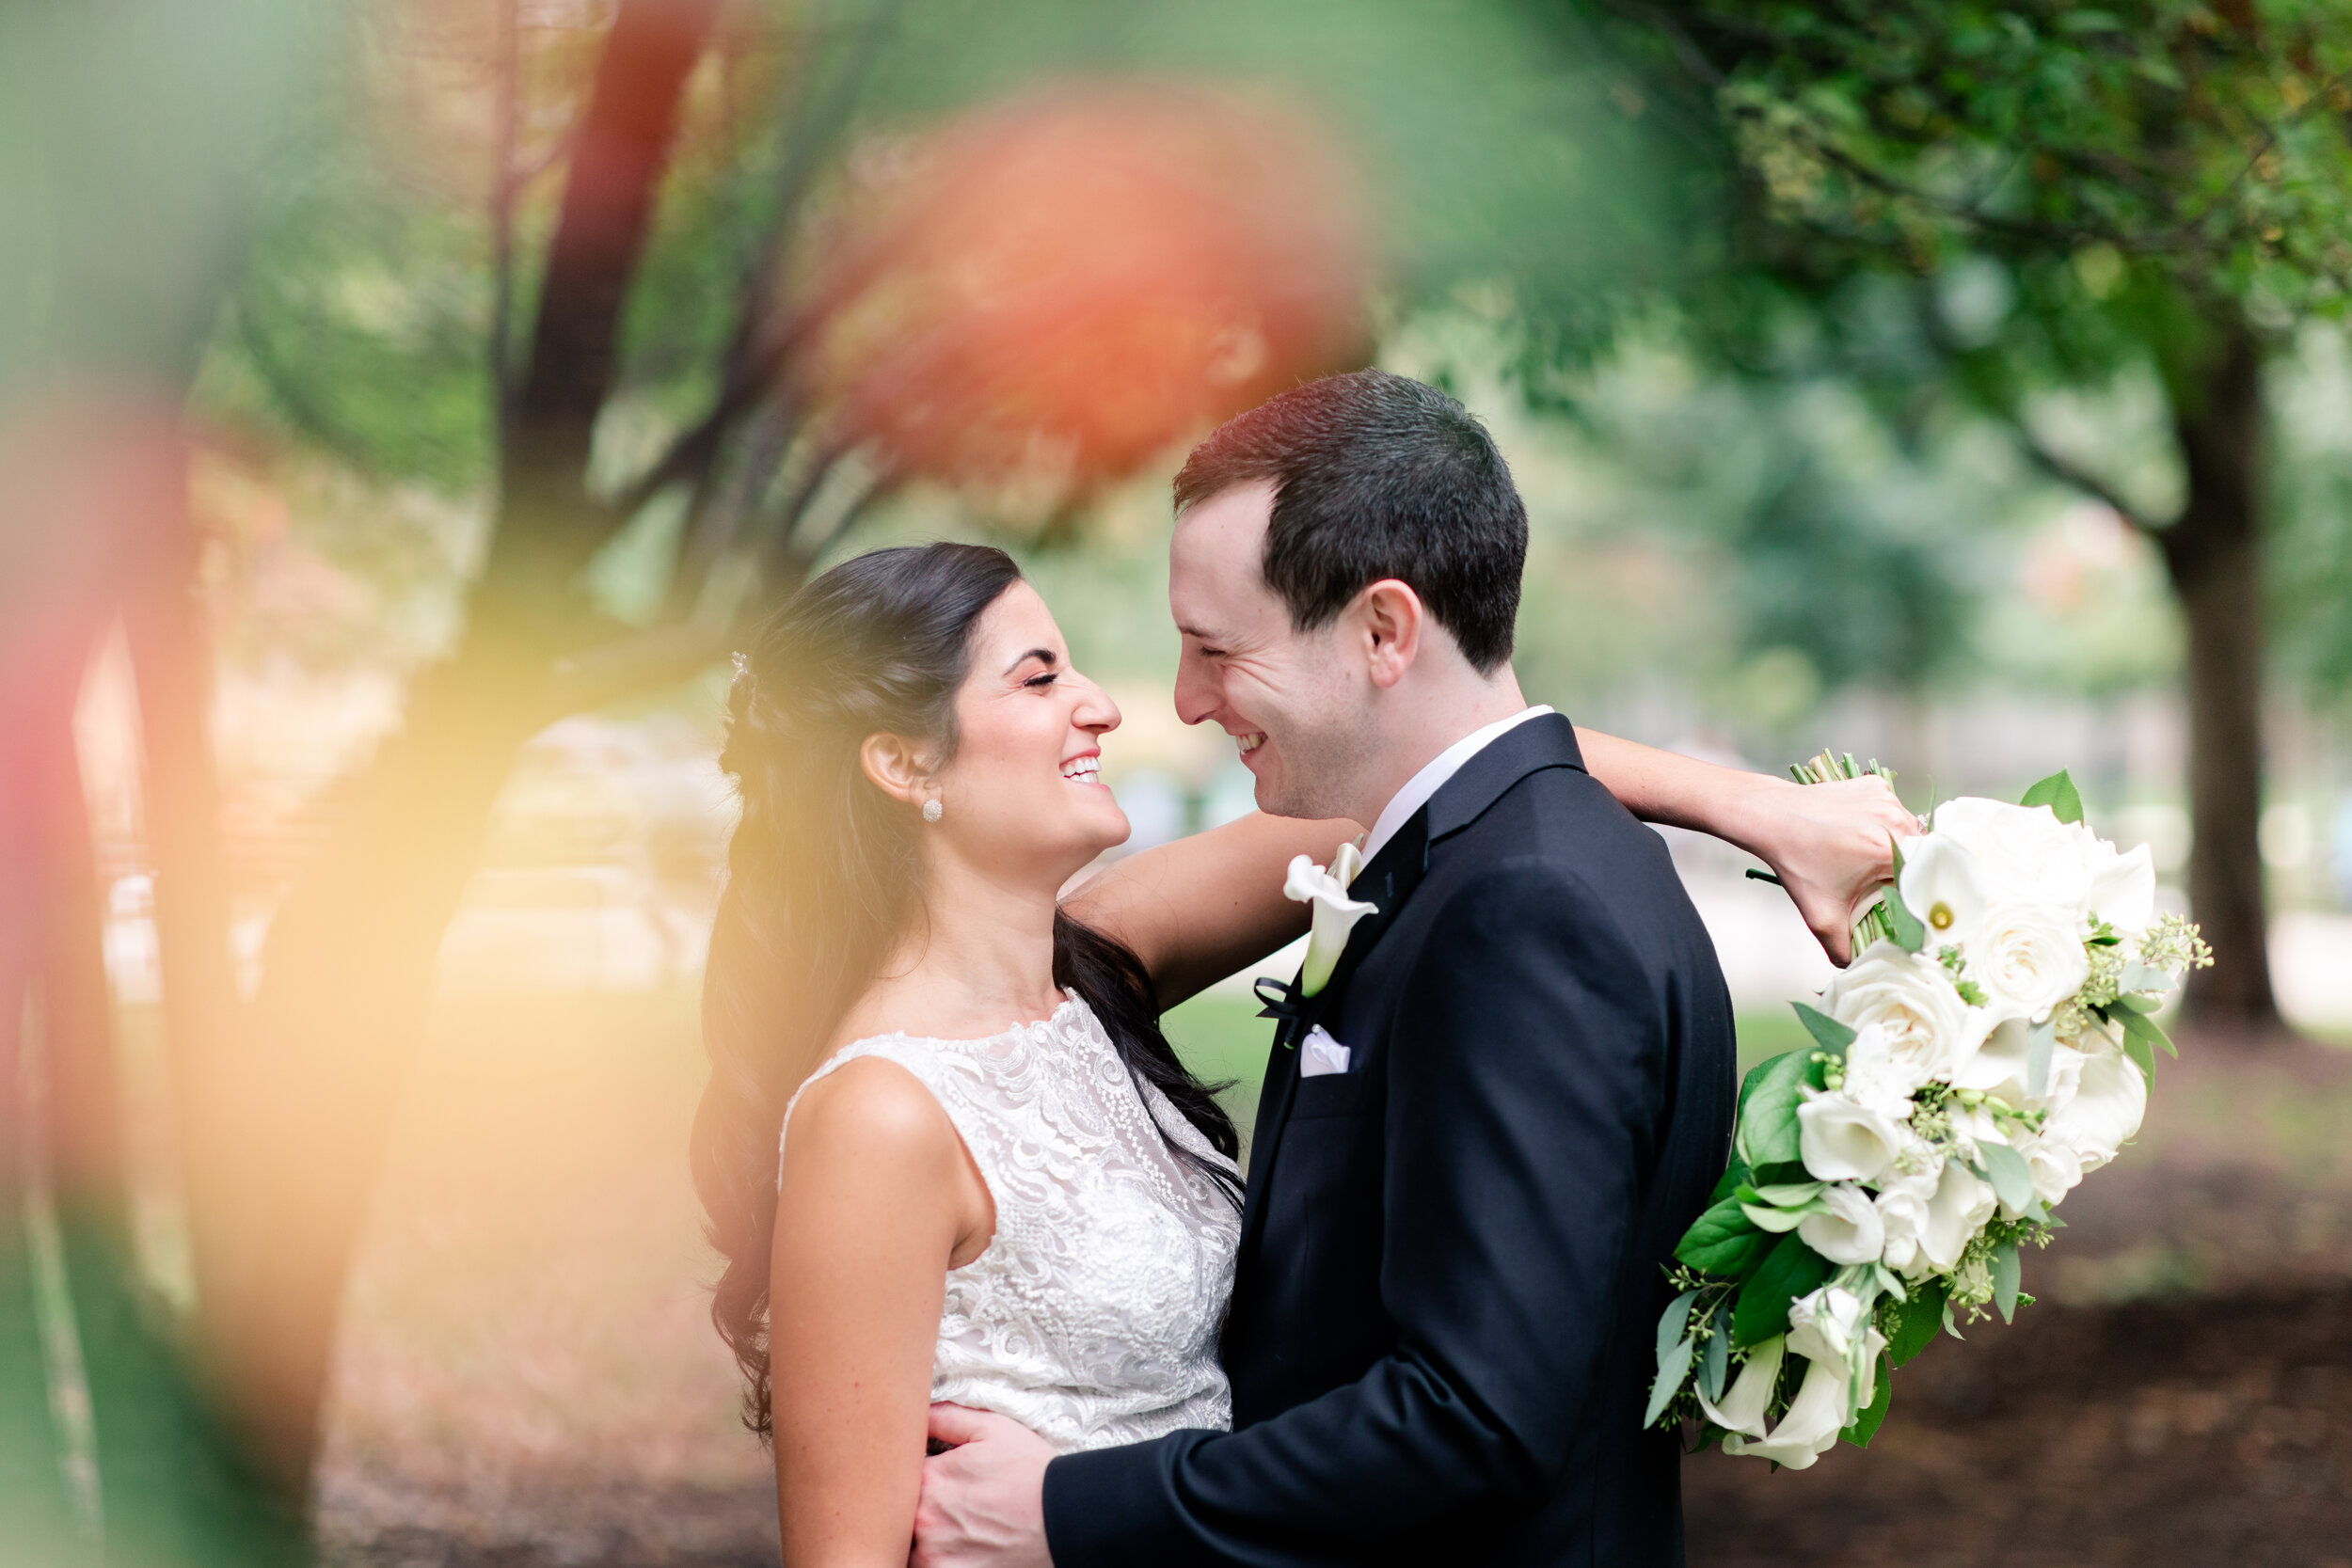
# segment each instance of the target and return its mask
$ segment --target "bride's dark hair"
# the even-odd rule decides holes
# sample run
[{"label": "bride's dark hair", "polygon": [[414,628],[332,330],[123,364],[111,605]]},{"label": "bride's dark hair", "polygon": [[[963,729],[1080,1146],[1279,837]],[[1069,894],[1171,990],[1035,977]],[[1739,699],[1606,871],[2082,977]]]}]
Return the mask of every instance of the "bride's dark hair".
[{"label": "bride's dark hair", "polygon": [[[706,970],[702,1022],[711,1072],[694,1121],[692,1166],[711,1241],[726,1260],[713,1295],[712,1319],[746,1378],[745,1424],[764,1435],[771,1433],[769,1299],[780,1129],[788,1098],[921,906],[920,822],[913,809],[873,785],[860,764],[861,742],[880,732],[930,744],[944,767],[958,744],[954,702],[968,671],[973,627],[1022,574],[1004,551],[972,545],[937,544],[874,551],[838,565],[803,586],[764,626],[730,695],[730,724],[720,766],[735,778],[741,804]],[[1235,1127],[1209,1090],[1185,1070],[1161,1032],[1152,981],[1136,955],[1113,939],[1057,913],[1053,978],[1089,1005],[1136,1083],[1155,1085],[1211,1146],[1230,1159],[1239,1150]],[[1235,1191],[1230,1173],[1168,1140],[1174,1155]]]}]

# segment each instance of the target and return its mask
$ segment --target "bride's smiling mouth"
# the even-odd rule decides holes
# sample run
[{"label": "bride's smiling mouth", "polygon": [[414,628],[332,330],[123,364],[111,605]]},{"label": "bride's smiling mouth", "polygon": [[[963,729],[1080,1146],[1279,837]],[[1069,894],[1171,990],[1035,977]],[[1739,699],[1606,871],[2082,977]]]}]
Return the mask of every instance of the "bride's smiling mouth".
[{"label": "bride's smiling mouth", "polygon": [[1074,783],[1101,786],[1100,772],[1100,752],[1096,750],[1067,760],[1061,766],[1061,774],[1065,779]]}]

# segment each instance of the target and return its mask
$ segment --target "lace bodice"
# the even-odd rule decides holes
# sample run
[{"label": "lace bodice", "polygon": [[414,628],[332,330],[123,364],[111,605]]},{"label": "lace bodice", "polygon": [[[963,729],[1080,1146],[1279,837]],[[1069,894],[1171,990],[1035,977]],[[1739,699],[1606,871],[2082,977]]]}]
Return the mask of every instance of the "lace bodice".
[{"label": "lace bodice", "polygon": [[939,1099],[988,1184],[996,1212],[993,1236],[978,1259],[949,1273],[935,1354],[931,1399],[996,1412],[1032,1428],[1061,1452],[1145,1440],[1180,1428],[1223,1428],[1230,1423],[1230,1391],[1216,1353],[1233,1273],[1239,1217],[1213,1180],[1172,1157],[1153,1119],[1186,1148],[1223,1163],[1158,1090],[1134,1082],[1089,1007],[1073,997],[1049,1019],[980,1039],[946,1040],[891,1035],[853,1042],[826,1060],[810,1083],[860,1057],[880,1056],[907,1069]]}]

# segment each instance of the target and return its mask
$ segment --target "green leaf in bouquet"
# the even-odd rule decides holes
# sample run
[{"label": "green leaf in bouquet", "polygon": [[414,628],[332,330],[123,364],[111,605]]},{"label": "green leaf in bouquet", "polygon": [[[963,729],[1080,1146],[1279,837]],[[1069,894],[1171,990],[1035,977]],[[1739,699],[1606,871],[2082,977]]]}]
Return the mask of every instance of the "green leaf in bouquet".
[{"label": "green leaf in bouquet", "polygon": [[1798,1208],[1811,1204],[1828,1185],[1816,1180],[1749,1187],[1743,1196],[1745,1201],[1762,1203],[1784,1208]]},{"label": "green leaf in bouquet", "polygon": [[1738,1117],[1739,1153],[1751,1168],[1800,1160],[1799,1130],[1796,1113],[1811,1064],[1805,1052],[1786,1053],[1760,1065],[1750,1074]]},{"label": "green leaf in bouquet", "polygon": [[1926,926],[1903,902],[1899,890],[1899,880],[1903,867],[1903,860],[1899,845],[1890,837],[1889,841],[1894,879],[1883,892],[1880,907],[1885,911],[1896,942],[1906,952],[1916,954],[1923,949],[1926,940]]},{"label": "green leaf in bouquet", "polygon": [[1944,1323],[1948,1283],[1940,1278],[1931,1277],[1912,1285],[1889,1333],[1886,1354],[1894,1367],[1900,1367],[1921,1351],[1935,1336]]},{"label": "green leaf in bouquet", "polygon": [[1711,1333],[1701,1354],[1697,1383],[1700,1393],[1710,1402],[1721,1402],[1728,1376],[1728,1357],[1731,1338],[1730,1301],[1726,1301],[1714,1314]]},{"label": "green leaf in bouquet", "polygon": [[2049,806],[2059,822],[2081,823],[2084,816],[2081,798],[2068,772],[2061,770],[2036,783],[2022,796],[2021,804],[2026,807]]},{"label": "green leaf in bouquet", "polygon": [[1995,1304],[2005,1323],[2012,1322],[2022,1284],[2022,1271],[2016,1243],[2012,1241],[2003,1244],[1994,1250],[1991,1261]]},{"label": "green leaf in bouquet", "polygon": [[2150,1047],[2162,1049],[2167,1054],[2177,1058],[2177,1050],[2165,1032],[2147,1013],[2132,1007],[2119,1006],[2113,1012],[2113,1020],[2122,1023],[2127,1042],[2137,1037]]},{"label": "green leaf in bouquet", "polygon": [[1735,1154],[1708,1199],[1710,1206],[1731,1196],[1750,1181],[1752,1174],[1745,1163]]},{"label": "green leaf in bouquet", "polygon": [[1735,1342],[1744,1348],[1787,1332],[1791,1303],[1820,1286],[1834,1271],[1832,1264],[1810,1248],[1797,1235],[1783,1235],[1740,1291],[1733,1326]]},{"label": "green leaf in bouquet", "polygon": [[1792,1232],[1813,1210],[1813,1206],[1799,1208],[1781,1208],[1744,1202],[1741,1206],[1743,1214],[1760,1230],[1774,1234]]},{"label": "green leaf in bouquet", "polygon": [[2122,1043],[2122,1050],[2126,1055],[2142,1073],[2144,1081],[2153,1088],[2153,1056],[2152,1046],[2143,1036],[2134,1034],[2127,1029]]},{"label": "green leaf in bouquet", "polygon": [[2024,1211],[2035,1201],[2030,1168],[2023,1155],[2008,1145],[1989,1143],[1979,1145],[1983,1165],[1981,1174],[1992,1186],[2002,1204],[2014,1211]]},{"label": "green leaf in bouquet", "polygon": [[2029,1097],[2039,1099],[2046,1093],[2048,1074],[2057,1042],[2054,1021],[2045,1020],[2029,1027],[2027,1046],[2026,1090]]},{"label": "green leaf in bouquet", "polygon": [[1677,1296],[1661,1316],[1658,1330],[1657,1348],[1657,1362],[1661,1373],[1673,1346],[1684,1338],[1692,1307],[1697,1293],[1693,1290]]},{"label": "green leaf in bouquet", "polygon": [[1886,1355],[1882,1354],[1879,1359],[1874,1393],[1870,1403],[1858,1413],[1855,1419],[1841,1434],[1844,1440],[1857,1447],[1866,1448],[1883,1422],[1891,1405],[1892,1370]]},{"label": "green leaf in bouquet", "polygon": [[2174,985],[2173,976],[2168,972],[2135,960],[2123,966],[2117,983],[2120,990],[2126,992],[2168,992]]},{"label": "green leaf in bouquet", "polygon": [[1891,1298],[1898,1304],[1907,1302],[1911,1292],[1897,1275],[1882,1262],[1871,1265],[1879,1293]]},{"label": "green leaf in bouquet", "polygon": [[1824,1052],[1842,1060],[1847,1049],[1856,1037],[1855,1031],[1803,1003],[1791,1003],[1802,1022]]},{"label": "green leaf in bouquet", "polygon": [[1661,1369],[1643,1423],[1645,1430],[1656,1422],[1688,1379],[1693,1354],[1693,1340],[1681,1339],[1672,1348]]},{"label": "green leaf in bouquet", "polygon": [[1756,1265],[1773,1239],[1755,1229],[1736,1198],[1724,1198],[1712,1206],[1694,1222],[1676,1249],[1677,1259],[1705,1274],[1740,1279]]}]

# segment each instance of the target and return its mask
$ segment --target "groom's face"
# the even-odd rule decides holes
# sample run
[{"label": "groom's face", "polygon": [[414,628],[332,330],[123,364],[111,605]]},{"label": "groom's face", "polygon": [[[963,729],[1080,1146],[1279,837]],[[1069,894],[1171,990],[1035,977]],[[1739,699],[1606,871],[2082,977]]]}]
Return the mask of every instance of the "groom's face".
[{"label": "groom's face", "polygon": [[1367,706],[1370,687],[1361,657],[1355,657],[1345,618],[1309,632],[1295,630],[1287,606],[1265,582],[1261,566],[1274,494],[1271,482],[1235,486],[1194,504],[1178,521],[1171,547],[1169,602],[1183,642],[1176,689],[1177,711],[1186,724],[1216,722],[1235,739],[1241,760],[1254,776],[1256,803],[1270,814],[1307,818],[1346,817],[1357,803],[1354,784],[1374,748]]}]

